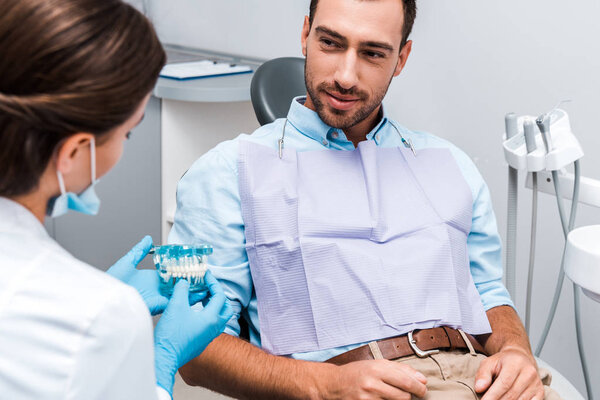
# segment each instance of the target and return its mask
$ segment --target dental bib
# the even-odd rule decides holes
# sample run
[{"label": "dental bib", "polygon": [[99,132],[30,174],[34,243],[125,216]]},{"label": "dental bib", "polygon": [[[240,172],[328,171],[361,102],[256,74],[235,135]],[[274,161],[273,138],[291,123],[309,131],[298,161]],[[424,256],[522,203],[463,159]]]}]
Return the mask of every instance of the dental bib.
[{"label": "dental bib", "polygon": [[405,334],[412,330],[444,325],[462,329],[473,335],[489,333],[491,329],[470,272],[467,248],[472,216],[472,194],[449,149],[423,149],[416,158],[410,149],[400,147],[378,148],[373,141],[362,141],[355,151],[326,150],[301,152],[285,148],[281,158],[277,150],[248,141],[240,141],[238,162],[240,190],[248,256],[258,303],[262,348],[279,355],[321,350]]}]

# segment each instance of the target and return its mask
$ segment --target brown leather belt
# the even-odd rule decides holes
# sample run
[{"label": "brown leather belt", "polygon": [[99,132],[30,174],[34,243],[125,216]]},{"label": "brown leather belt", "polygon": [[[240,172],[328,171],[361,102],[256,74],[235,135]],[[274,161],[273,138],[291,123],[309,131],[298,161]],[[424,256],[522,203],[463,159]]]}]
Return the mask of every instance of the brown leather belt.
[{"label": "brown leather belt", "polygon": [[[392,360],[410,355],[416,355],[420,357],[426,357],[431,354],[435,354],[440,350],[463,350],[470,351],[469,347],[458,330],[447,327],[440,327],[410,332],[409,334],[380,340],[376,342],[384,359]],[[356,361],[375,359],[370,345],[364,345],[327,360],[326,362],[338,365],[341,365]],[[486,355],[485,351],[476,339],[468,334],[464,333],[475,351],[482,354]]]}]

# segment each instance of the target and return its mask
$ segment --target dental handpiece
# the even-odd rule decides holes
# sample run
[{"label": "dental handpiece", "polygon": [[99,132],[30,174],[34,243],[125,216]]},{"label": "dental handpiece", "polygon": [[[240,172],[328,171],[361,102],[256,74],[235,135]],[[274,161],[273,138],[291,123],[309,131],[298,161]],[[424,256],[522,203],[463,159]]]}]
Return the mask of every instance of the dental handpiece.
[{"label": "dental handpiece", "polygon": [[553,146],[550,134],[550,114],[543,114],[537,118],[536,123],[539,129],[542,134],[542,137],[547,153],[549,153],[553,150]]},{"label": "dental handpiece", "polygon": [[526,145],[527,153],[531,153],[537,149],[536,136],[537,130],[536,125],[533,121],[528,119],[524,123],[524,133]]},{"label": "dental handpiece", "polygon": [[506,139],[509,139],[517,135],[519,130],[518,129],[517,115],[512,112],[505,115],[505,121]]}]

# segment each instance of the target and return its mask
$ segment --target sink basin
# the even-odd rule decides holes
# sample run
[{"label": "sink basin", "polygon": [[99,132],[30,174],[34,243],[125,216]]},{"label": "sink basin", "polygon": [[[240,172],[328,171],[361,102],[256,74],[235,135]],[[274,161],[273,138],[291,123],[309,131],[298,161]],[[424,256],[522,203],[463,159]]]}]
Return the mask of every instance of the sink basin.
[{"label": "sink basin", "polygon": [[596,301],[600,302],[600,225],[592,225],[579,228],[571,231],[568,237],[565,255],[565,273],[572,281],[582,288],[584,293],[589,297]]}]

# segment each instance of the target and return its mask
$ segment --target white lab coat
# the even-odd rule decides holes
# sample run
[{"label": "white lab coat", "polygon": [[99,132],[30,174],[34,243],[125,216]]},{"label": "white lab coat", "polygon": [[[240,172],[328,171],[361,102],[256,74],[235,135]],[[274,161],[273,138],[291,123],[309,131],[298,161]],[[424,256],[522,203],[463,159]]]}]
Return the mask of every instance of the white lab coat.
[{"label": "white lab coat", "polygon": [[169,393],[155,385],[152,323],[147,307],[136,291],[108,275],[76,259],[49,237],[41,223],[25,207],[0,196],[0,399],[83,399],[87,400],[126,399],[170,399]]}]

